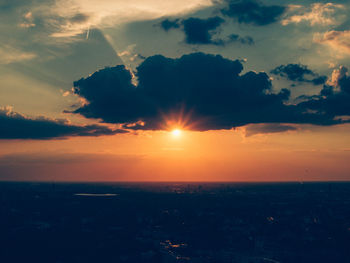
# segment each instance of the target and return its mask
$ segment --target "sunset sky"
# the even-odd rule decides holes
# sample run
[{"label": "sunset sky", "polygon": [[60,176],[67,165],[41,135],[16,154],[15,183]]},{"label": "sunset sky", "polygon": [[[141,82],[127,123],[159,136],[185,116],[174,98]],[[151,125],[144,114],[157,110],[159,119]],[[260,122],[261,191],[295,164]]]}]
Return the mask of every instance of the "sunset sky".
[{"label": "sunset sky", "polygon": [[0,0],[0,180],[43,181],[309,181],[350,180],[350,4],[348,0],[326,1],[292,0],[281,1],[269,0],[168,0]]}]

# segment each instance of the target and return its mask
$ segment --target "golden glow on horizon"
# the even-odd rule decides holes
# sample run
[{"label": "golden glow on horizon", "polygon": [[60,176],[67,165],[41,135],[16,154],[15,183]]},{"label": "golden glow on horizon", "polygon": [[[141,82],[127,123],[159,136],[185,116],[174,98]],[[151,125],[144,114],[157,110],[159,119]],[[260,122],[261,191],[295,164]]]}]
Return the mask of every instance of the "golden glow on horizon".
[{"label": "golden glow on horizon", "polygon": [[[350,132],[350,124],[342,125],[335,127],[317,127],[317,132],[310,132],[313,126],[306,126],[297,133],[279,133],[256,135],[245,137],[242,129],[199,132],[195,132],[183,126],[173,123],[166,131],[140,131],[137,135],[132,133],[92,138],[81,137],[64,140],[14,141],[5,140],[1,142],[0,153],[0,180],[100,181],[266,181],[349,180],[350,139],[348,140]],[[181,131],[180,137],[173,137],[172,132],[176,129]],[[337,136],[333,136],[336,128]]]},{"label": "golden glow on horizon", "polygon": [[172,136],[177,138],[180,137],[181,133],[181,130],[179,129],[175,129],[171,131],[172,135]]}]

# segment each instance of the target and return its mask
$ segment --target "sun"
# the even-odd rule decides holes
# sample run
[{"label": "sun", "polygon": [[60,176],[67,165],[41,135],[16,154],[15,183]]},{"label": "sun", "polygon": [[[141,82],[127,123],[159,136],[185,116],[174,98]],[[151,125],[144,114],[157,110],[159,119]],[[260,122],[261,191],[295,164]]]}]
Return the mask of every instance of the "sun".
[{"label": "sun", "polygon": [[179,129],[175,129],[171,131],[171,132],[174,138],[175,137],[179,137],[181,134],[181,130]]}]

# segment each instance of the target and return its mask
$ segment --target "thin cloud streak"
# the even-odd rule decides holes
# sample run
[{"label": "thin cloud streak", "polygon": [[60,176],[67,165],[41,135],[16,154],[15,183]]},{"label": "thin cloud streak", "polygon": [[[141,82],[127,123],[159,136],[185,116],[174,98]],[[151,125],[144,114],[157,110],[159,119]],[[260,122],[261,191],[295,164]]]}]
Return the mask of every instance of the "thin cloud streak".
[{"label": "thin cloud streak", "polygon": [[[117,24],[121,24],[136,21],[157,19],[158,18],[168,16],[182,15],[203,8],[213,5],[213,1],[209,0],[194,0],[189,2],[185,0],[173,1],[147,0],[141,0],[127,1],[119,0],[115,1],[107,0],[58,0],[53,10],[54,13],[65,20],[67,22],[60,25],[59,30],[51,35],[53,37],[72,37],[82,33],[90,27],[99,28],[111,27]],[[72,21],[72,18],[77,14],[84,14],[88,18],[84,21]]]},{"label": "thin cloud streak", "polygon": [[20,62],[33,59],[37,56],[35,53],[22,51],[20,50],[7,45],[1,46],[0,44],[0,58],[1,56],[0,64],[8,64],[16,62]]}]

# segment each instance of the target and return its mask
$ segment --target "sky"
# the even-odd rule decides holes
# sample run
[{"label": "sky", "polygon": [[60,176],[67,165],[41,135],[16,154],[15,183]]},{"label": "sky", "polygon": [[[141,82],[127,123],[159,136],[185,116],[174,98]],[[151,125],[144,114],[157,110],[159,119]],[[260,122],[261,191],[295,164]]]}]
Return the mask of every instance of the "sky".
[{"label": "sky", "polygon": [[289,0],[284,1],[266,0],[168,0],[26,0],[0,1],[0,180],[9,181],[240,181],[255,182],[278,181],[350,181],[350,26],[350,2],[343,0],[329,1]]}]

